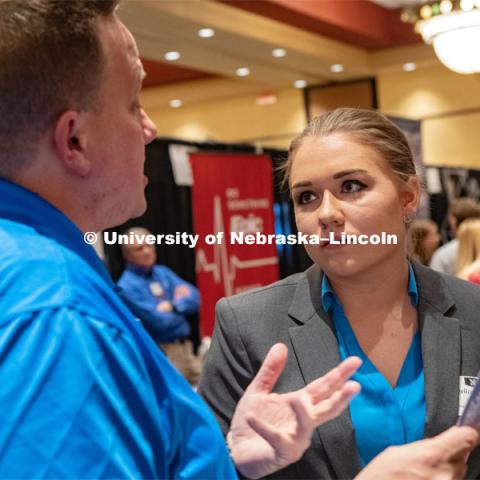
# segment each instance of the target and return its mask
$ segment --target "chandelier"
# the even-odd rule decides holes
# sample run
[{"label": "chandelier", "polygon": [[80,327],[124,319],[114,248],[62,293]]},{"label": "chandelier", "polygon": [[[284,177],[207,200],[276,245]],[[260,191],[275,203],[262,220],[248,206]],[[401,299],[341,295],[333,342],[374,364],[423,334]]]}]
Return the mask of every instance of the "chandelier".
[{"label": "chandelier", "polygon": [[480,0],[443,0],[441,1],[425,3],[415,8],[408,8],[403,11],[402,16],[403,21],[415,24],[415,30],[422,35],[423,40],[428,44],[432,44],[438,58],[448,68],[458,73],[469,74],[480,72]]}]

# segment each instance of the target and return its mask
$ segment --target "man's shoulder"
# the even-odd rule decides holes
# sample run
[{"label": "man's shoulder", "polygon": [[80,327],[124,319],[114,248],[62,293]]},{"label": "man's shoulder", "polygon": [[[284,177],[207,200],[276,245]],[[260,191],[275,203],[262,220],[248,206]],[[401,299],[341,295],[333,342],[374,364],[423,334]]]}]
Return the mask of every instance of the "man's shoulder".
[{"label": "man's shoulder", "polygon": [[53,239],[39,234],[31,227],[1,219],[0,224],[0,243],[3,247],[0,251],[0,311],[5,315],[13,310],[18,312],[45,308],[59,307],[73,304],[80,305],[82,301],[87,301],[92,295],[82,294],[87,291],[102,289],[101,284],[94,271],[79,255],[65,247]]}]

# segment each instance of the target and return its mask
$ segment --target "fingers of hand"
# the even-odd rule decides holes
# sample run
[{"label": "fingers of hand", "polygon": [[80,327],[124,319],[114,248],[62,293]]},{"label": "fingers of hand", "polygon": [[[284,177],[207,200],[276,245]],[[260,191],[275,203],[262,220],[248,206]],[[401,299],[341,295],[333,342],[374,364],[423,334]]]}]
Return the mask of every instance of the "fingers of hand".
[{"label": "fingers of hand", "polygon": [[310,404],[310,397],[304,393],[291,397],[290,404],[295,414],[297,425],[296,432],[297,442],[306,442],[307,447],[309,443],[314,429],[317,425],[314,410]]},{"label": "fingers of hand", "polygon": [[479,433],[473,428],[465,426],[461,427],[452,427],[436,437],[432,439],[440,458],[456,461],[463,461],[471,450],[479,443]]},{"label": "fingers of hand", "polygon": [[305,388],[310,395],[314,404],[330,396],[344,384],[348,378],[350,378],[360,366],[362,362],[358,357],[349,357],[332,370],[322,377],[312,382],[308,385]]},{"label": "fingers of hand", "polygon": [[354,381],[348,381],[340,387],[341,388],[336,391],[328,398],[316,404],[313,409],[315,421],[317,426],[338,416],[348,405],[350,401],[360,390],[360,385]]},{"label": "fingers of hand", "polygon": [[287,360],[288,350],[284,344],[278,343],[271,347],[257,374],[248,387],[246,391],[250,393],[263,392],[270,392],[278,379],[284,368]]}]

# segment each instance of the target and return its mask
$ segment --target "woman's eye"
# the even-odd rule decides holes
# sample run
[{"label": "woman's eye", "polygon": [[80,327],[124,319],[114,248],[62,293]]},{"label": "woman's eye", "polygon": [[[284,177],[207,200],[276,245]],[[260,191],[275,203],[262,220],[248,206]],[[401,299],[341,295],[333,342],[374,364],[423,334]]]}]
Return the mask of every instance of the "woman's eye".
[{"label": "woman's eye", "polygon": [[348,180],[342,183],[342,193],[355,193],[359,192],[365,188],[367,187],[364,183],[357,180]]},{"label": "woman's eye", "polygon": [[314,194],[312,192],[306,191],[301,193],[300,193],[297,198],[297,203],[301,205],[308,203],[316,198]]}]

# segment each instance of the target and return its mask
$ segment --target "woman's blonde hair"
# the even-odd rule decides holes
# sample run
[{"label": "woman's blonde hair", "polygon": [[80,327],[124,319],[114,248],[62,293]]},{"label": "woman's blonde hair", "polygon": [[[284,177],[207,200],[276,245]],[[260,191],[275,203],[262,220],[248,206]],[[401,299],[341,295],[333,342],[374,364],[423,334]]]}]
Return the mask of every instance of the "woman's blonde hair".
[{"label": "woman's blonde hair", "polygon": [[480,258],[480,219],[467,219],[460,225],[457,236],[459,243],[456,270],[457,274],[470,265],[475,261]]},{"label": "woman's blonde hair", "polygon": [[377,111],[355,108],[338,108],[313,119],[302,132],[293,139],[290,145],[287,160],[281,168],[283,186],[288,187],[293,160],[296,153],[306,138],[319,138],[335,133],[345,133],[351,135],[355,140],[376,150],[385,160],[397,177],[404,181],[408,181],[409,177],[416,176],[416,172],[411,150],[404,134],[393,122]]}]

